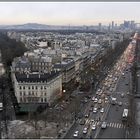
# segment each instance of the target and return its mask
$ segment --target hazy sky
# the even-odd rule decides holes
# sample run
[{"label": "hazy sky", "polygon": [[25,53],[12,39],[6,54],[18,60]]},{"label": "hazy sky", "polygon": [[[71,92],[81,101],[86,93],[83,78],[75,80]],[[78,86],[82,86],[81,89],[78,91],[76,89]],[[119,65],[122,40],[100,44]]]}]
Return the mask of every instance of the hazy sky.
[{"label": "hazy sky", "polygon": [[118,23],[123,22],[123,20],[134,20],[138,22],[140,21],[140,3],[136,2],[97,2],[45,2],[14,2],[0,2],[0,24],[16,24],[31,23],[35,23],[33,22],[39,23],[57,25],[92,25],[97,24],[100,22],[107,24],[111,23],[111,21],[114,21]]}]

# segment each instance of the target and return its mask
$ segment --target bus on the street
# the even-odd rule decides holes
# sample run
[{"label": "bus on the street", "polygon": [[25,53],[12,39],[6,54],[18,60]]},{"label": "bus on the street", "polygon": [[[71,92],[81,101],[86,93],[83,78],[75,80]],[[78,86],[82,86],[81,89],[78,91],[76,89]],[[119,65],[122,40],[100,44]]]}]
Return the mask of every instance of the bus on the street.
[{"label": "bus on the street", "polygon": [[4,110],[3,109],[3,103],[0,102],[0,111]]},{"label": "bus on the street", "polygon": [[128,115],[128,109],[124,109],[122,116],[122,121],[127,121]]}]

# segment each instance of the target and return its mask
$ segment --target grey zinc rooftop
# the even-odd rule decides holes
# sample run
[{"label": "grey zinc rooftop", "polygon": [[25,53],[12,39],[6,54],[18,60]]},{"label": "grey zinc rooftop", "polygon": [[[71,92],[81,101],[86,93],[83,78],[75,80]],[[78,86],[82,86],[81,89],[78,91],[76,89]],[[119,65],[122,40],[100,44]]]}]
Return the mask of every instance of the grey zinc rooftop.
[{"label": "grey zinc rooftop", "polygon": [[18,82],[25,82],[30,83],[34,82],[32,83],[39,82],[48,82],[57,77],[57,76],[61,73],[57,71],[53,71],[50,73],[46,73],[42,74],[34,73],[29,74],[21,73],[17,73],[19,72],[15,73],[16,78]]}]

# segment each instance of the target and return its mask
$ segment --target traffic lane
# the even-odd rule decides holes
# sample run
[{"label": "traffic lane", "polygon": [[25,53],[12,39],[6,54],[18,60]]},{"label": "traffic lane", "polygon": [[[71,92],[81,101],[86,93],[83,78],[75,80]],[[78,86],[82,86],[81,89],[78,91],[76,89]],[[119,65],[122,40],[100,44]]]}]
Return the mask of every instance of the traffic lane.
[{"label": "traffic lane", "polygon": [[[117,100],[124,102],[122,103],[126,102],[128,97],[127,92],[129,92],[129,85],[124,84],[128,81],[125,79],[121,79],[123,80],[119,81],[118,85],[115,92],[114,91],[114,95],[117,97]],[[124,95],[124,97],[121,96],[122,92]]]},{"label": "traffic lane", "polygon": [[[106,112],[108,108],[108,106],[104,106],[104,111],[105,109],[104,113],[102,113],[99,111],[98,115],[97,113],[97,118],[94,122],[90,124],[90,129],[89,127],[88,134],[86,135],[87,136],[83,138],[90,138],[91,134],[93,138],[94,136],[97,132],[98,128],[100,127],[99,124],[100,122],[101,124],[101,122],[104,118]],[[93,131],[92,129],[92,125],[95,124],[96,126],[96,130]],[[93,132],[94,132],[94,133],[93,134]]]},{"label": "traffic lane", "polygon": [[[99,113],[96,114],[95,112],[95,114],[91,111],[90,113],[89,110],[91,105],[88,105],[87,109],[85,110],[84,117],[80,119],[86,119],[84,120],[86,121],[84,125],[81,125],[79,122],[80,120],[77,122],[77,126],[73,132],[72,133],[71,139],[72,138],[75,131],[79,131],[79,137],[77,138],[83,138],[87,135],[82,133],[84,132],[83,131],[85,127],[89,127],[90,125],[91,120],[94,118],[95,119],[98,114]],[[88,114],[89,112],[89,117],[85,118],[85,115]],[[95,105],[94,103],[94,106],[98,106],[97,102]],[[92,100],[90,104],[93,102]]]},{"label": "traffic lane", "polygon": [[[83,125],[79,125],[77,129],[79,132],[79,138],[86,138],[87,134],[88,134],[91,127],[91,120],[94,118],[92,117],[86,119],[86,123]],[[87,133],[85,135],[83,132],[84,128],[88,127],[86,128],[88,128]],[[95,116],[94,117],[95,119]]]},{"label": "traffic lane", "polygon": [[88,111],[89,107],[87,107],[86,112]]},{"label": "traffic lane", "polygon": [[[89,138],[91,134],[91,128],[94,123],[94,121],[92,124],[91,120],[94,120],[96,123],[97,120],[102,118],[103,114],[104,113],[100,113],[100,109],[99,109],[100,104],[97,103],[93,106],[96,107],[98,108],[98,109],[96,113],[94,113],[92,112],[94,111],[90,112],[90,114],[89,118],[86,119],[86,123],[83,128],[82,126],[82,129],[84,129],[84,127],[89,127],[88,130],[87,134],[82,134],[82,131],[80,134],[81,137],[84,138]],[[104,106],[105,110],[106,112],[106,106]]]},{"label": "traffic lane", "polygon": [[[122,124],[122,121],[121,120],[124,107],[124,103],[122,106],[115,105],[111,105],[108,115],[106,119],[107,124],[108,123],[112,123],[113,124],[114,122],[114,126],[118,126]],[[114,134],[112,135],[113,134],[109,135],[111,136],[105,135],[109,133],[108,131],[110,131],[112,133],[113,129],[116,129],[114,128],[110,129],[112,130],[108,129],[105,131],[106,132],[105,134],[103,130],[103,132],[100,132],[103,134],[99,134],[103,136],[100,137],[100,135],[99,138],[123,138],[123,135],[120,135],[122,134],[118,131],[121,131],[117,128],[115,133],[117,134],[115,136]],[[123,131],[124,134],[125,132],[125,130],[122,130],[121,132]],[[100,130],[102,131],[102,129]]]},{"label": "traffic lane", "polygon": [[[91,128],[91,123],[90,125],[91,121],[91,120],[95,119],[94,120],[102,116],[99,115],[101,115],[100,112],[99,108],[98,110],[97,113],[93,113],[93,111],[90,112],[89,109],[91,108],[91,104],[94,104],[94,107],[100,108],[98,107],[101,106],[97,103],[95,103],[91,100],[88,105],[84,112],[84,115],[83,120],[85,118],[86,122],[84,125],[82,125],[78,124],[74,131],[72,132],[71,137],[72,138],[75,131],[79,131],[79,137],[81,137],[85,138],[86,136],[86,134],[83,134],[83,129],[86,127],[90,126]],[[85,117],[86,114],[90,113],[88,114],[90,114],[88,118],[86,118]]]},{"label": "traffic lane", "polygon": [[[113,116],[117,119],[118,116],[118,119],[122,117],[120,117],[120,112],[119,111],[121,111],[121,113],[126,106],[128,102],[128,94],[127,96],[126,92],[125,93],[123,98],[122,99],[121,94],[122,92],[127,91],[129,91],[129,87],[127,87],[129,86],[122,84],[126,82],[123,80],[127,80],[125,79],[120,79],[120,80],[117,87],[116,92],[120,91],[118,92],[121,92],[118,94],[116,94],[117,102],[122,102],[122,106],[116,105],[112,106],[114,105],[111,105],[110,112],[115,115]],[[112,119],[111,115],[112,116],[111,114],[109,119]],[[118,111],[114,111],[117,110],[118,110]],[[117,112],[117,114],[115,113]]]},{"label": "traffic lane", "polygon": [[[114,92],[121,92],[119,93],[124,92],[128,92],[129,91],[129,87],[128,89],[129,85],[128,81],[129,83],[129,79],[126,75],[125,79],[122,75],[116,87],[116,91]],[[128,83],[128,85],[125,84]]]},{"label": "traffic lane", "polygon": [[[118,127],[118,126],[122,125],[121,116],[122,118],[123,108],[125,107],[116,105],[112,105],[111,104],[110,109],[105,121],[108,123],[106,124],[110,124],[111,122],[111,126],[114,125],[114,127]],[[99,134],[98,137],[99,138],[124,138],[124,136],[125,130],[120,128],[107,127],[105,130],[101,129]]]},{"label": "traffic lane", "polygon": [[[122,77],[118,83],[118,85],[116,89],[116,94],[117,100],[122,102],[123,104],[127,104],[128,102],[129,95],[127,94],[129,91],[129,86],[130,82],[128,83],[129,79],[130,78],[124,78]],[[122,92],[124,95],[124,97],[121,96]],[[129,84],[127,85],[125,84],[127,83]],[[129,77],[130,72],[128,75]]]},{"label": "traffic lane", "polygon": [[[90,136],[94,137],[94,136],[97,132],[96,131],[100,126],[99,127],[99,122],[101,121],[96,121],[92,123],[90,123],[90,128],[89,126],[87,134],[83,134],[82,138],[86,138],[85,139],[92,137]],[[96,130],[93,130],[92,129],[92,125],[95,124],[96,126]],[[94,133],[93,134],[93,132],[94,132]]]},{"label": "traffic lane", "polygon": [[[92,113],[89,119],[90,121],[89,122],[89,126],[88,131],[86,135],[84,134],[83,133],[83,138],[90,138],[91,133],[92,129],[92,125],[96,123],[95,122],[97,122],[100,118],[101,120],[101,117],[102,113],[101,115],[99,108],[98,111],[95,113],[92,112]],[[94,120],[94,122],[90,122],[92,121],[90,120]],[[97,125],[96,127],[98,127]],[[98,106],[97,107],[98,109]]]},{"label": "traffic lane", "polygon": [[106,121],[109,122],[119,122],[120,124],[123,110],[123,106],[113,105],[111,105],[110,108],[109,113],[107,115]]},{"label": "traffic lane", "polygon": [[77,132],[78,123],[75,123],[72,127],[68,132],[65,137],[67,139],[68,138],[73,139],[74,138],[73,135],[76,130]]},{"label": "traffic lane", "polygon": [[77,138],[81,138],[83,134],[83,130],[88,124],[88,122],[89,118],[87,118],[84,117],[80,119],[85,119],[85,121],[86,121],[84,125],[81,125],[80,122],[82,120],[78,120],[77,119],[76,124],[70,131],[69,129],[68,135],[64,138],[74,138],[73,133],[74,135],[75,130],[76,131],[80,132],[78,133],[78,137],[74,137]]},{"label": "traffic lane", "polygon": [[114,128],[110,127],[105,128],[107,129],[101,129],[100,133],[98,137],[98,138],[103,139],[112,139],[110,138],[115,139],[121,139],[125,137],[125,130],[123,129]]}]

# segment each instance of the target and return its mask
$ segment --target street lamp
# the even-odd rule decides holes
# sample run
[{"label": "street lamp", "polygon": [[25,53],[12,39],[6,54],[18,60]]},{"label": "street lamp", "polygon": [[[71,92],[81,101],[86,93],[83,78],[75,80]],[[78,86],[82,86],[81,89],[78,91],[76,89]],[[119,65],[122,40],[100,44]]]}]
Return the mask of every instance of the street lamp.
[{"label": "street lamp", "polygon": [[63,90],[63,93],[67,92],[65,91],[67,90]]}]

